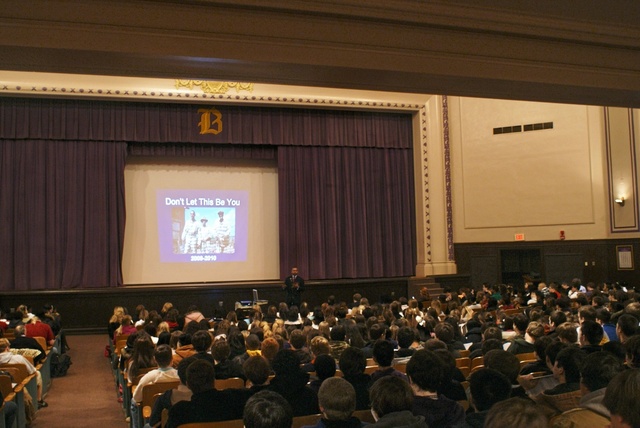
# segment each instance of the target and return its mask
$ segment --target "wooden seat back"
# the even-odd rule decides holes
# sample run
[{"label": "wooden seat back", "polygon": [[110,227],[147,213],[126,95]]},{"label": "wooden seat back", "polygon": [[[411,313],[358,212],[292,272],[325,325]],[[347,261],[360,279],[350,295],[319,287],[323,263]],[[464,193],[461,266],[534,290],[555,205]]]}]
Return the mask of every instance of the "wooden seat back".
[{"label": "wooden seat back", "polygon": [[236,377],[232,378],[224,379],[216,379],[214,383],[215,389],[219,390],[232,389],[240,389],[245,388],[245,382],[243,379]]},{"label": "wooden seat back", "polygon": [[242,419],[237,419],[239,420],[234,420],[214,422],[200,422],[183,424],[178,427],[183,428],[244,428],[244,423]]},{"label": "wooden seat back", "polygon": [[13,385],[12,384],[12,380],[10,376],[6,375],[0,375],[0,391],[4,397],[4,401],[9,401],[13,400],[15,394]]},{"label": "wooden seat back", "polygon": [[463,357],[459,358],[456,358],[456,367],[460,368],[463,367],[471,367],[471,359],[468,357]]},{"label": "wooden seat back", "polygon": [[483,356],[479,356],[474,358],[471,360],[471,370],[477,366],[480,365],[484,365],[484,358]]},{"label": "wooden seat back", "polygon": [[119,356],[124,348],[125,348],[127,343],[127,339],[120,339],[116,341],[115,348],[115,354]]},{"label": "wooden seat back", "polygon": [[170,389],[177,388],[181,381],[170,381],[168,382],[158,382],[153,384],[149,384],[142,387],[142,405],[148,405],[152,407],[155,402],[157,395],[161,394]]},{"label": "wooden seat back", "polygon": [[320,414],[311,415],[299,416],[293,418],[292,428],[300,428],[304,426],[310,425],[315,426],[321,418],[323,416]]},{"label": "wooden seat back", "polygon": [[142,391],[142,402],[139,404],[142,408],[142,412],[143,418],[149,418],[156,400],[161,395],[167,390],[176,388],[181,383],[178,381],[171,381],[169,382],[159,382],[152,384],[144,385]]},{"label": "wooden seat back", "polygon": [[536,359],[536,357],[535,352],[528,352],[530,353],[526,353],[516,354],[516,358],[517,357],[519,361],[535,361]]},{"label": "wooden seat back", "polygon": [[484,365],[477,365],[470,370],[470,375],[474,373],[479,370],[484,368]]},{"label": "wooden seat back", "polygon": [[[154,406],[156,401],[163,393],[157,393],[148,401],[152,402],[152,406],[146,405],[145,404],[142,408],[142,415],[143,419],[148,419],[152,416],[153,406]],[[162,409],[164,410],[162,411],[166,410],[168,409]],[[164,426],[164,424],[161,425]]]},{"label": "wooden seat back", "polygon": [[126,342],[130,335],[128,334],[119,334],[121,335],[116,335],[115,340],[116,343],[121,340],[124,340]]},{"label": "wooden seat back", "polygon": [[457,402],[461,405],[465,412],[469,409],[470,405],[468,400],[457,400]]},{"label": "wooden seat back", "polygon": [[35,336],[34,338],[46,353],[48,349],[48,345],[45,338],[41,336]]},{"label": "wooden seat back", "polygon": [[366,409],[368,410],[357,410],[352,413],[352,416],[357,417],[361,422],[370,423],[372,424],[376,422],[370,410]]},{"label": "wooden seat back", "polygon": [[12,372],[13,377],[15,382],[19,384],[24,382],[29,379],[31,375],[29,373],[25,364],[4,364],[0,365],[0,369]]},{"label": "wooden seat back", "polygon": [[10,375],[9,379],[13,378],[13,383],[15,383],[21,387],[24,385],[21,385],[23,381],[24,380],[20,378],[21,374],[20,372],[17,368],[11,367],[0,367],[0,370],[6,372]]},{"label": "wooden seat back", "polygon": [[365,367],[364,373],[369,375],[373,373],[379,369],[379,366],[377,365],[373,365]]},{"label": "wooden seat back", "polygon": [[540,371],[536,372],[532,372],[531,374],[535,380],[536,377],[537,378],[538,378],[551,375],[551,374],[544,371]]},{"label": "wooden seat back", "polygon": [[458,368],[464,377],[465,379],[469,377],[471,371],[470,367],[460,367]]}]

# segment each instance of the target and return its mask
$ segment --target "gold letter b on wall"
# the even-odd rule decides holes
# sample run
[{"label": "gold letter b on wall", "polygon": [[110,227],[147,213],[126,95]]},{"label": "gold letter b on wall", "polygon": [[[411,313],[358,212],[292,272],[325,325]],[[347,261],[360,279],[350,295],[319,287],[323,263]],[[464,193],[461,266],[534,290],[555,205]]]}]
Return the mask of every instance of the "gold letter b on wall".
[{"label": "gold letter b on wall", "polygon": [[199,124],[200,128],[200,134],[212,134],[216,135],[222,132],[223,127],[222,122],[222,114],[217,109],[213,108],[207,109],[198,109],[198,113],[200,113],[200,120]]}]

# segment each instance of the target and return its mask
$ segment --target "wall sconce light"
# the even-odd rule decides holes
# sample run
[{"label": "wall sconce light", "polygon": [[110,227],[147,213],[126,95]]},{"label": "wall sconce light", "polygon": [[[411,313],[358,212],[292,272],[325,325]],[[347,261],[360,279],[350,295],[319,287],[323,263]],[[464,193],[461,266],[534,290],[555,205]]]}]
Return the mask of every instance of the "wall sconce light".
[{"label": "wall sconce light", "polygon": [[621,206],[621,207],[625,205],[625,200],[623,196],[619,196],[613,201],[616,203]]}]

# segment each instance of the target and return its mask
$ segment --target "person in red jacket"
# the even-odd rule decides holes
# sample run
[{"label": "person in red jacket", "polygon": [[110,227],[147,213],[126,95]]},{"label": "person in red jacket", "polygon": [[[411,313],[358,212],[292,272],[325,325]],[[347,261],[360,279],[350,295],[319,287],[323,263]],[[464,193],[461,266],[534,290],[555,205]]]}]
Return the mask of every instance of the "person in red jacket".
[{"label": "person in red jacket", "polygon": [[38,336],[44,337],[48,345],[50,346],[54,345],[55,337],[51,328],[48,324],[41,322],[38,317],[33,317],[29,323],[25,324],[26,332],[26,336],[29,337],[34,338]]}]

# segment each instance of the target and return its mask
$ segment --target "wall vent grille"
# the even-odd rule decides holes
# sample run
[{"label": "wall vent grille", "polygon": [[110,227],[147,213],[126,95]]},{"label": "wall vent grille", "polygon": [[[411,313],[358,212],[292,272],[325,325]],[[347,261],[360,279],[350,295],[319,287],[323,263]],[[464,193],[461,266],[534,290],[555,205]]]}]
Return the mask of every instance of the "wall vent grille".
[{"label": "wall vent grille", "polygon": [[541,130],[550,129],[554,128],[553,122],[546,122],[544,123],[537,123],[533,124],[517,125],[501,127],[493,128],[493,135],[512,133],[517,132],[525,132]]}]

